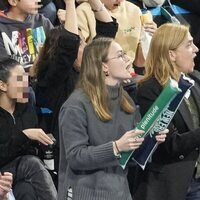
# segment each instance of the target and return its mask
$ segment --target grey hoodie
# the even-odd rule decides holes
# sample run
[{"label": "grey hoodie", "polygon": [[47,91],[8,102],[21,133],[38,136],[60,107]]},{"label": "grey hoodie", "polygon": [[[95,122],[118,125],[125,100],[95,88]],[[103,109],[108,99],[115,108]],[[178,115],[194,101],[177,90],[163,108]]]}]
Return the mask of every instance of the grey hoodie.
[{"label": "grey hoodie", "polygon": [[49,30],[53,28],[53,26],[50,21],[46,18],[39,14],[35,15],[28,15],[26,19],[23,22],[7,18],[7,16],[5,15],[1,15],[0,18],[0,60],[5,57],[9,56],[18,61],[24,66],[24,68],[30,67],[32,64],[35,58],[38,53],[39,46],[44,43],[46,36],[46,34]]}]

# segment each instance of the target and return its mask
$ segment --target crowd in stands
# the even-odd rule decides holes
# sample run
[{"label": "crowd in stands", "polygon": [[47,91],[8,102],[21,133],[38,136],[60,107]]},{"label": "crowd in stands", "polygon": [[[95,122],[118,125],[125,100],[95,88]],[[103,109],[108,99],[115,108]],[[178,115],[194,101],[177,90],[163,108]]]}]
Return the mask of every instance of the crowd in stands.
[{"label": "crowd in stands", "polygon": [[[200,135],[200,80],[199,63],[200,31],[197,20],[200,14],[198,0],[161,0],[1,0],[0,5],[0,200],[122,200],[198,200],[200,196],[200,163],[199,159]],[[136,128],[141,119],[158,97],[169,80],[173,79],[179,83],[183,76],[194,85],[180,103],[174,116],[168,127],[158,131],[154,137],[157,147],[147,163],[145,170],[141,169],[134,160],[130,159],[125,169],[120,166],[119,160],[124,153],[136,150],[144,144],[143,131]],[[161,7],[173,9],[170,13],[176,17],[181,23],[168,22],[161,14],[158,21],[147,10]],[[44,147],[54,146],[53,157],[54,161],[52,169],[48,168],[44,158]],[[171,3],[188,10],[185,14],[176,13]],[[54,136],[55,140],[50,137],[49,132]]]}]

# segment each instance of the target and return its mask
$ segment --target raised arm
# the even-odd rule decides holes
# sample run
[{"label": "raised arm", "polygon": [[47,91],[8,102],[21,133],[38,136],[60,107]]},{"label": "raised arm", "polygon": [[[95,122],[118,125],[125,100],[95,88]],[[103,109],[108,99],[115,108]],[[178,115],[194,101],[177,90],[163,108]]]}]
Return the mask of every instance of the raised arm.
[{"label": "raised arm", "polygon": [[113,20],[110,14],[106,8],[105,8],[103,3],[99,0],[88,0],[89,3],[94,13],[96,19],[103,22],[112,22]]},{"label": "raised arm", "polygon": [[65,19],[64,28],[70,32],[71,32],[78,35],[78,31],[77,18],[75,6],[75,0],[65,0],[66,8]]},{"label": "raised arm", "polygon": [[95,17],[96,21],[96,36],[93,38],[102,37],[108,37],[115,38],[116,34],[118,30],[118,24],[114,18],[112,18],[109,12],[105,7],[101,0],[88,0],[88,2],[90,5]]}]

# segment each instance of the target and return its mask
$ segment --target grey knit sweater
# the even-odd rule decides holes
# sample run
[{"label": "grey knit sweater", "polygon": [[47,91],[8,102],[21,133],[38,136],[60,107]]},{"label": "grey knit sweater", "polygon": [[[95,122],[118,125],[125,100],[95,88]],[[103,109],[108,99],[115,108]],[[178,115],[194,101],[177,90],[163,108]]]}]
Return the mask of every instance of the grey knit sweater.
[{"label": "grey knit sweater", "polygon": [[130,200],[132,199],[129,191],[127,179],[126,180],[127,171],[121,168],[117,159],[114,155],[112,141],[120,138],[125,132],[134,128],[136,121],[137,115],[136,111],[132,114],[128,114],[121,110],[119,104],[119,89],[118,85],[113,87],[108,87],[110,97],[109,98],[112,111],[112,120],[105,122],[101,121],[96,114],[87,96],[83,92],[82,90],[75,90],[69,98],[64,104],[61,109],[59,117],[60,143],[60,156],[59,179],[59,185],[58,200],[65,200],[67,195],[67,191],[71,186],[73,193],[73,200]]}]

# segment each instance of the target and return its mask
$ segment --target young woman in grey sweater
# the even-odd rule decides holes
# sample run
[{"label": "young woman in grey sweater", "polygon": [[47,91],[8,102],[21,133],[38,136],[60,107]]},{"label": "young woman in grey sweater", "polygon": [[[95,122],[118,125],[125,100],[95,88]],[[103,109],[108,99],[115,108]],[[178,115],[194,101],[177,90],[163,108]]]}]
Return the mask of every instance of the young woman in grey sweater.
[{"label": "young woman in grey sweater", "polygon": [[[131,77],[129,71],[131,64],[129,57],[125,54],[120,45],[110,38],[97,38],[84,49],[83,57],[79,82],[77,88],[63,105],[60,112],[59,119],[60,141],[60,159],[58,200],[68,199],[72,195],[72,200],[132,200],[129,190],[127,179],[127,169],[123,170],[119,163],[118,157],[120,153],[136,149],[141,145],[143,139],[136,137],[143,132],[134,129],[137,119],[137,114],[135,110],[134,104],[122,87],[120,83],[124,80]],[[165,140],[167,130],[157,136],[157,140],[161,142]],[[73,193],[69,195],[69,191]]]}]

